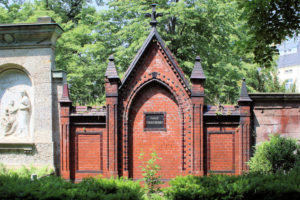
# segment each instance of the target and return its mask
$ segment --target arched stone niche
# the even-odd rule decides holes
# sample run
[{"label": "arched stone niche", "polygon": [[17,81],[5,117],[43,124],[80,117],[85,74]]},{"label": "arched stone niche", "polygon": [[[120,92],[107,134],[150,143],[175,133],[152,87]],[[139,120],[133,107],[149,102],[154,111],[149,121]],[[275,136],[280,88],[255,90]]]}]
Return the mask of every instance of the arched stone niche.
[{"label": "arched stone niche", "polygon": [[33,135],[33,111],[34,107],[33,100],[33,92],[32,83],[28,75],[23,71],[17,68],[9,68],[0,72],[0,141],[9,141],[13,142],[28,141],[32,141]]}]

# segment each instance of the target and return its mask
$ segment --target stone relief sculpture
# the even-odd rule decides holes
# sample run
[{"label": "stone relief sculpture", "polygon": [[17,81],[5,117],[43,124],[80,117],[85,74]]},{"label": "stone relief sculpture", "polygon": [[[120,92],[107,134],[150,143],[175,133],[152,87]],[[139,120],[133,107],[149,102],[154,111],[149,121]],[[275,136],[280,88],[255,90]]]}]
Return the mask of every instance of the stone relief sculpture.
[{"label": "stone relief sculpture", "polygon": [[14,106],[14,101],[11,101],[5,110],[5,116],[3,116],[1,120],[1,124],[4,128],[4,134],[5,136],[12,135],[14,133],[15,133],[17,125],[16,120],[16,116],[17,110]]},{"label": "stone relief sculpture", "polygon": [[0,140],[28,140],[31,136],[30,131],[31,123],[32,103],[30,98],[31,90],[31,84],[30,80],[25,73],[18,70],[7,70],[7,72],[1,74],[0,79],[0,96],[1,100],[0,107]]},{"label": "stone relief sculpture", "polygon": [[30,113],[30,101],[26,92],[27,91],[22,91],[21,94],[22,99],[21,100],[18,110],[18,117],[16,121],[18,125],[17,130],[17,135],[20,136],[28,136],[29,131]]},{"label": "stone relief sculpture", "polygon": [[18,105],[16,107],[15,105],[15,101],[12,100],[5,109],[5,113],[3,117],[2,115],[1,121],[2,129],[3,132],[2,135],[5,136],[12,136],[19,137],[23,138],[29,136],[30,116],[30,111],[31,107],[30,100],[26,91],[21,91],[20,93],[21,99]]}]

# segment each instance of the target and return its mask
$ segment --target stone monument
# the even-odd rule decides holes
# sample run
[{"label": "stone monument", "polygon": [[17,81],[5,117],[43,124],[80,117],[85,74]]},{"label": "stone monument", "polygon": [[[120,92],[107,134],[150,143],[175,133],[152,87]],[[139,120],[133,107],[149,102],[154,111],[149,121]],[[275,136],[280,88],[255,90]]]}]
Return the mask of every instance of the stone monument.
[{"label": "stone monument", "polygon": [[63,72],[55,70],[55,50],[56,40],[63,32],[62,28],[49,17],[40,17],[36,23],[26,24],[0,24],[0,162],[10,167],[18,167],[24,165],[44,166],[47,165],[54,168],[59,168],[59,116],[58,99],[61,95],[63,82],[65,81],[65,76]]}]

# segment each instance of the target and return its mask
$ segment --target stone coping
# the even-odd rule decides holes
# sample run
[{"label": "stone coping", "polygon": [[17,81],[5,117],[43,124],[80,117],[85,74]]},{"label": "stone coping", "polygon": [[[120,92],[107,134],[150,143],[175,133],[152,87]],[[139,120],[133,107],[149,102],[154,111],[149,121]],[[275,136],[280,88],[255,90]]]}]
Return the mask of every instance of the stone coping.
[{"label": "stone coping", "polygon": [[52,46],[54,47],[57,39],[63,33],[63,29],[56,23],[51,22],[49,23],[41,23],[19,24],[0,24],[0,47],[3,48],[42,48]]},{"label": "stone coping", "polygon": [[255,101],[260,100],[275,100],[273,101],[280,100],[287,100],[289,101],[300,100],[300,94],[298,93],[253,93],[249,94],[249,96],[251,99]]},{"label": "stone coping", "polygon": [[204,108],[204,116],[240,116],[239,106],[237,105],[205,105]]},{"label": "stone coping", "polygon": [[0,24],[0,27],[12,27],[27,26],[44,26],[53,25],[58,26],[62,31],[63,29],[59,24],[55,23],[19,23],[15,24]]},{"label": "stone coping", "polygon": [[16,141],[12,141],[6,140],[8,141],[1,141],[0,144],[0,152],[3,151],[20,151],[26,153],[32,153],[33,149],[35,145],[33,142],[19,141],[21,142]]},{"label": "stone coping", "polygon": [[23,144],[28,145],[32,144],[33,146],[34,142],[32,141],[25,141],[11,140],[3,140],[5,141],[0,141],[0,145],[5,144]]},{"label": "stone coping", "polygon": [[72,108],[71,116],[106,116],[106,107],[104,106],[76,106]]}]

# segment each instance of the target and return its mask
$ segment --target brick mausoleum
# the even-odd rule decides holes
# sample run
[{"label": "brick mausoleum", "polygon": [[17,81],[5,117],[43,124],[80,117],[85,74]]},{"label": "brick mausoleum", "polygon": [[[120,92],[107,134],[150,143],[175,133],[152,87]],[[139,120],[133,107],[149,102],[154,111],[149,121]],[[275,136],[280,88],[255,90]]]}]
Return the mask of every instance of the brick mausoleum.
[{"label": "brick mausoleum", "polygon": [[[106,100],[106,107],[97,107],[73,106],[68,93],[68,86],[64,84],[63,96],[60,102],[61,108],[61,175],[67,179],[79,180],[84,177],[102,174],[104,178],[117,175],[129,177],[135,180],[143,178],[141,167],[144,161],[149,160],[151,152],[156,152],[161,159],[156,162],[161,167],[160,174],[163,180],[168,180],[179,175],[205,175],[213,173],[232,174],[240,174],[248,169],[247,162],[251,155],[251,147],[260,142],[268,139],[268,133],[282,133],[299,139],[299,128],[300,96],[296,94],[258,94],[248,95],[245,82],[243,81],[238,105],[220,106],[204,105],[205,75],[201,66],[201,59],[196,56],[194,68],[189,82],[170,51],[165,45],[156,29],[155,10],[152,14],[151,32],[124,75],[124,79],[120,80],[114,62],[114,57],[110,56],[105,76]],[[293,119],[293,125],[288,123]]]},{"label": "brick mausoleum", "polygon": [[61,174],[64,178],[76,180],[89,176],[102,174],[105,178],[118,175],[141,180],[143,162],[149,160],[151,152],[156,152],[161,159],[156,162],[161,167],[160,174],[163,180],[168,180],[177,176],[190,174],[199,175],[204,175],[212,173],[239,174],[248,169],[246,162],[250,159],[251,147],[255,142],[251,136],[251,109],[252,101],[247,92],[245,80],[242,85],[240,97],[236,106],[214,106],[204,105],[204,85],[206,77],[201,66],[200,58],[196,56],[194,68],[189,82],[170,51],[165,45],[156,28],[156,14],[154,9],[152,14],[151,31],[144,43],[126,72],[123,79],[119,78],[114,62],[114,57],[110,56],[105,76],[106,100],[106,107],[85,107],[79,106],[73,107],[68,92],[68,86],[64,85],[63,97],[60,102],[61,108]]},{"label": "brick mausoleum", "polygon": [[[217,107],[204,105],[204,84],[206,79],[201,66],[199,57],[196,58],[195,65],[191,77],[191,88],[182,71],[175,59],[165,45],[154,25],[151,32],[121,81],[117,73],[114,63],[114,58],[110,56],[106,74],[106,106],[101,108],[93,107],[73,107],[68,95],[68,86],[64,85],[63,97],[60,102],[61,106],[61,173],[64,178],[77,180],[87,176],[102,174],[106,177],[117,175],[138,179],[142,179],[142,172],[141,168],[143,161],[150,159],[151,152],[155,151],[161,159],[157,164],[161,166],[160,173],[163,179],[167,180],[179,175],[185,175],[189,174],[202,175],[209,173],[219,173],[240,174],[243,170],[247,170],[246,162],[250,155],[250,106],[251,100],[248,96],[244,83],[238,106]],[[144,154],[143,159],[139,158],[141,154]]]},{"label": "brick mausoleum", "polygon": [[[0,162],[13,166],[19,166],[23,164],[50,165],[57,169],[64,179],[79,180],[85,177],[100,175],[104,177],[119,176],[129,177],[135,180],[143,178],[141,167],[153,151],[161,158],[156,163],[161,166],[160,174],[163,180],[168,180],[179,175],[205,175],[213,173],[238,174],[248,170],[247,162],[252,154],[252,146],[268,139],[268,134],[275,133],[300,139],[300,94],[248,94],[244,80],[237,105],[216,106],[204,105],[205,96],[204,91],[206,78],[202,68],[200,58],[196,56],[194,68],[189,82],[185,77],[175,58],[165,45],[156,28],[156,14],[154,6],[152,14],[151,31],[121,81],[118,75],[114,62],[114,58],[110,55],[105,77],[106,107],[73,106],[69,96],[68,86],[65,82],[63,74],[55,69],[54,56],[55,41],[63,31],[51,18],[40,18],[37,24],[0,25],[0,107],[1,121],[10,120],[10,124],[0,124]],[[26,120],[16,117],[14,121],[9,117],[15,115],[10,110],[12,106],[23,105],[28,105],[22,113]],[[28,130],[22,134],[18,132],[20,124]]]}]

